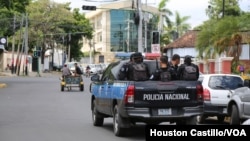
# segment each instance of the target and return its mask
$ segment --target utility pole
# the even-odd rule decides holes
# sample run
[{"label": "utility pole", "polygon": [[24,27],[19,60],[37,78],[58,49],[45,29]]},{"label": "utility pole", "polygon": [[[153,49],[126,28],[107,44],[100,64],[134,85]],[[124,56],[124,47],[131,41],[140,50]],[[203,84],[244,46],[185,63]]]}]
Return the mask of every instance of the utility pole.
[{"label": "utility pole", "polygon": [[14,56],[15,42],[15,31],[16,25],[15,27],[16,21],[16,15],[14,15],[13,28],[13,32],[12,45],[12,58],[11,71],[12,75],[13,74],[15,69],[14,68]]},{"label": "utility pole", "polygon": [[[145,52],[147,52],[147,26],[148,18],[148,14],[146,14],[148,13],[144,14],[144,23],[145,27],[144,31],[145,29],[144,34],[145,41],[144,46]],[[147,0],[146,1],[146,8],[147,6]]]},{"label": "utility pole", "polygon": [[90,62],[88,63],[92,64],[92,47],[91,40],[89,40],[90,53],[89,51]]},{"label": "utility pole", "polygon": [[139,52],[143,53],[144,51],[142,44],[142,11],[141,6],[142,8],[141,0],[137,0],[137,3],[139,15],[139,19],[138,32],[138,52]]},{"label": "utility pole", "polygon": [[25,59],[24,57],[25,61],[25,75],[28,75],[28,65],[27,67],[28,63],[28,15],[26,12],[26,19],[25,34]]},{"label": "utility pole", "polygon": [[[20,55],[21,57],[20,53],[21,55],[20,47],[23,43],[22,38],[23,34],[22,36],[23,33],[22,30],[20,30],[19,39],[18,47],[17,52],[17,56],[16,60],[15,71],[19,77],[20,67]],[[22,14],[22,19],[20,24],[20,28],[22,28],[24,23],[24,17]]]},{"label": "utility pole", "polygon": [[71,38],[71,34],[69,32],[68,43],[68,62],[70,62],[71,58],[70,60],[71,55],[70,57],[71,48],[70,44]]}]

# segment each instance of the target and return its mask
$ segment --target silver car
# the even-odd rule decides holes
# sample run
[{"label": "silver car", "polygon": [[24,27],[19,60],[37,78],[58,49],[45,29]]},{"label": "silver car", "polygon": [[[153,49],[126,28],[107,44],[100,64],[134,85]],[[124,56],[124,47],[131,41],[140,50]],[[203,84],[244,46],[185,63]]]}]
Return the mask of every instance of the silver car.
[{"label": "silver car", "polygon": [[238,125],[244,122],[245,120],[250,119],[250,93],[249,82],[250,80],[245,80],[244,82],[244,86],[246,87],[243,87],[236,89],[232,95],[227,107],[228,116],[229,114],[230,116],[230,124],[233,125]]}]

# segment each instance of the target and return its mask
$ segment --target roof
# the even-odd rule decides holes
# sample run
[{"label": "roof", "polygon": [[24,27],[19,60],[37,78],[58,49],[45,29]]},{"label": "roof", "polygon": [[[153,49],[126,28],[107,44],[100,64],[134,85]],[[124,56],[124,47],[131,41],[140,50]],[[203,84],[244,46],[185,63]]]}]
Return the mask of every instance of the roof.
[{"label": "roof", "polygon": [[[198,30],[191,30],[187,32],[182,36],[166,46],[164,47],[167,48],[191,48],[195,47],[195,43],[197,38],[197,36],[199,32]],[[241,32],[242,38],[242,44],[248,44],[250,41],[250,31],[243,31],[245,32]]]},{"label": "roof", "polygon": [[211,76],[228,76],[241,77],[239,75],[235,74],[203,74],[199,76],[204,76],[202,77],[206,76],[210,77]]},{"label": "roof", "polygon": [[195,40],[196,42],[197,35],[199,31],[197,30],[191,30],[187,32],[184,35],[177,39],[173,42],[167,45],[165,48],[179,48],[190,47],[194,47],[195,45]]}]

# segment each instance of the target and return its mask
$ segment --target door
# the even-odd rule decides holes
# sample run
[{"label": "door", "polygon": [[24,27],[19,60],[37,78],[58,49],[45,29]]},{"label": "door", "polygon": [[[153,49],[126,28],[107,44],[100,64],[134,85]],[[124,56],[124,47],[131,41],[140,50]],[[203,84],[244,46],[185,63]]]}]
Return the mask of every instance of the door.
[{"label": "door", "polygon": [[242,102],[243,102],[243,109],[244,115],[250,116],[250,89],[248,88],[247,87],[246,91],[244,91],[240,97]]},{"label": "door", "polygon": [[114,78],[113,79],[111,71],[112,67],[112,66],[109,66],[105,71],[103,74],[101,79],[102,83],[101,87],[99,89],[99,94],[100,100],[99,100],[101,108],[103,112],[109,115],[112,113],[110,113],[111,101],[112,101],[111,94],[113,86],[113,82]]}]

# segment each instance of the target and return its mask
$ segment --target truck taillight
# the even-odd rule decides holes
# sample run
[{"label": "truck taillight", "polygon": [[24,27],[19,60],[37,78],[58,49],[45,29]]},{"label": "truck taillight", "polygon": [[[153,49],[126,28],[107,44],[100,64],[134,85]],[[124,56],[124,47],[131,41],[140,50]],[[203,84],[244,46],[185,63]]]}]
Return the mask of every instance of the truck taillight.
[{"label": "truck taillight", "polygon": [[210,91],[209,90],[205,88],[203,91],[205,91],[203,93],[203,97],[204,101],[210,101]]},{"label": "truck taillight", "polygon": [[125,98],[124,99],[126,104],[131,103],[135,102],[134,101],[134,96],[135,86],[133,85],[129,85],[127,89],[125,94]]},{"label": "truck taillight", "polygon": [[203,98],[203,89],[202,84],[201,86],[200,84],[196,86],[197,98],[198,100],[202,100]]}]

